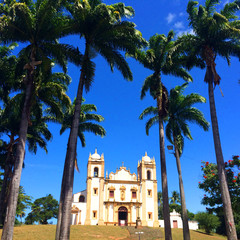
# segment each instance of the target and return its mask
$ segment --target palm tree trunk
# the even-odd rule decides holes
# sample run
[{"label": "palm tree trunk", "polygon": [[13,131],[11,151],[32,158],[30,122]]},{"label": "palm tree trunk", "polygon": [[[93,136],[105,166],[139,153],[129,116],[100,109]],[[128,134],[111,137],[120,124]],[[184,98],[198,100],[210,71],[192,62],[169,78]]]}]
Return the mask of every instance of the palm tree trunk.
[{"label": "palm tree trunk", "polygon": [[57,224],[55,238],[56,240],[59,239],[60,233],[61,224],[62,218],[62,211],[63,195],[64,189],[65,173],[65,165],[64,168],[63,176],[62,180],[61,191],[59,205],[58,216],[57,220]]},{"label": "palm tree trunk", "polygon": [[11,160],[12,156],[12,151],[8,151],[5,163],[4,174],[4,176],[1,190],[0,197],[0,225],[3,225],[4,221],[6,207],[7,201],[9,194],[9,180],[10,180],[12,175],[13,165]]},{"label": "palm tree trunk", "polygon": [[31,100],[33,89],[33,73],[28,71],[27,83],[25,93],[25,98],[22,113],[20,125],[19,136],[19,142],[17,146],[16,158],[15,161],[13,175],[10,187],[9,197],[6,211],[6,215],[1,240],[12,240],[13,236],[13,231],[14,225],[18,198],[21,175],[23,163],[25,152],[25,146],[27,135],[28,125],[28,121],[30,116],[30,112]]},{"label": "palm tree trunk", "polygon": [[[213,88],[213,75],[212,73],[212,77],[208,83],[209,99],[210,105],[211,121],[212,123],[213,135],[215,150],[216,157],[218,170],[218,174],[220,186],[221,194],[223,205],[224,214],[226,229],[227,236],[228,240],[237,240],[237,236],[232,209],[230,196],[226,177],[224,160],[223,157],[220,139],[216,110],[215,103]],[[208,71],[212,71],[209,68]]]},{"label": "palm tree trunk", "polygon": [[175,137],[174,138],[175,155],[177,167],[179,179],[179,185],[181,201],[182,216],[183,224],[183,239],[186,240],[190,240],[190,234],[188,222],[188,216],[187,212],[185,196],[183,184],[181,168],[180,159],[177,143]]},{"label": "palm tree trunk", "polygon": [[[160,158],[161,168],[162,188],[163,208],[164,227],[165,235],[165,240],[172,240],[171,227],[170,221],[169,202],[168,194],[167,175],[166,167],[165,148],[165,143],[164,134],[163,121],[161,117],[160,110],[159,113],[159,131],[160,151]],[[161,107],[161,97],[158,97],[157,99],[158,109],[162,108]]]},{"label": "palm tree trunk", "polygon": [[[74,175],[74,170],[76,153],[77,143],[78,131],[79,121],[81,110],[82,99],[84,80],[84,72],[82,68],[76,99],[75,110],[73,120],[69,137],[67,151],[65,160],[64,171],[62,180],[62,184],[60,200],[59,208],[58,219],[56,234],[56,240],[68,240],[70,237],[71,213],[72,198],[72,194]],[[86,48],[84,56],[85,58],[88,56],[88,52]]]},{"label": "palm tree trunk", "polygon": [[[65,180],[65,176],[67,167],[64,166],[64,170],[62,182],[61,191],[59,206],[58,216],[57,221],[58,219],[57,224],[55,239],[57,239],[55,240],[60,239],[60,231],[61,227],[62,215],[63,210],[62,209],[64,200],[65,184],[64,186]],[[76,160],[76,155],[75,158]]]}]

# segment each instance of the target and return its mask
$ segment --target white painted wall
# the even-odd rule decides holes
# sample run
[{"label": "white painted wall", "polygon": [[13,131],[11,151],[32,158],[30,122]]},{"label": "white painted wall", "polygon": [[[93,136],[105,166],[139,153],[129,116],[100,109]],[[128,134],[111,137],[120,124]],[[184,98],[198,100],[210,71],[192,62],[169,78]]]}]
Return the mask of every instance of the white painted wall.
[{"label": "white painted wall", "polygon": [[[100,179],[98,178],[92,178],[92,182],[91,195],[91,206],[90,215],[91,223],[92,225],[96,225],[98,221],[99,217],[99,198],[100,190],[99,192],[100,183]],[[97,211],[97,219],[92,219],[93,216],[93,211]],[[97,195],[93,195],[93,190],[94,188],[98,188],[98,193]]]},{"label": "white painted wall", "polygon": [[87,191],[85,190],[80,192],[79,192],[73,195],[73,203],[75,203],[79,202],[79,198],[81,194],[82,195],[85,197],[85,201],[86,203],[87,195]]},{"label": "white painted wall", "polygon": [[[153,185],[153,181],[150,181],[146,180],[146,218],[148,226],[153,227],[154,210],[154,196]],[[152,214],[152,220],[149,220],[148,216],[148,212],[151,212]],[[149,197],[148,194],[148,190],[152,190],[152,197]]]},{"label": "white painted wall", "polygon": [[[72,203],[72,208],[74,204],[79,210],[79,214],[78,212],[79,215],[81,210],[81,218],[80,220],[82,225],[84,225],[86,217],[86,203],[83,203],[76,202]],[[77,223],[76,220],[76,214],[72,214],[72,224],[76,224]]]},{"label": "white painted wall", "polygon": [[191,221],[187,222],[189,223],[189,229],[193,230],[197,230],[198,228],[198,222],[196,221]]},{"label": "white painted wall", "polygon": [[[180,214],[175,212],[175,210],[171,213],[170,214],[170,218],[171,228],[173,228],[173,221],[176,220],[177,220],[178,226],[178,228],[183,228],[183,224],[182,221],[181,216]],[[196,221],[188,221],[190,231],[191,230],[197,230],[198,228],[198,222]],[[164,220],[159,220],[159,223],[160,227],[164,227]]]},{"label": "white painted wall", "polygon": [[113,205],[111,204],[109,208],[109,220],[108,218],[109,222],[113,222]]},{"label": "white painted wall", "polygon": [[[115,201],[123,202],[136,202],[138,198],[138,196],[137,197],[136,199],[132,199],[132,193],[131,189],[133,188],[138,189],[138,185],[136,184],[124,184],[114,183],[110,183],[109,182],[108,187],[104,188],[104,191],[107,191],[107,194],[104,193],[104,197],[105,196],[107,195],[107,199],[104,200],[114,201],[115,198]],[[109,198],[109,191],[108,189],[110,186],[115,188],[114,195],[114,200],[113,198]],[[120,189],[123,185],[126,188],[125,193],[125,200],[122,201],[121,198],[121,191]],[[138,195],[138,191],[135,192],[137,192],[137,196]]]}]

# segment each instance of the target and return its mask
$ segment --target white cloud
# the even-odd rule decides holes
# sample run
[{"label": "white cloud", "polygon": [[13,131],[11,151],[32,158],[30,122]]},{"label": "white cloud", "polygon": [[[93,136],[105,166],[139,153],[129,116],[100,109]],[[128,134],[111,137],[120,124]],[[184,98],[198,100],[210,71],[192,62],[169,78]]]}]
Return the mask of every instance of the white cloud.
[{"label": "white cloud", "polygon": [[166,18],[168,24],[169,24],[175,19],[176,15],[172,13],[169,13],[167,17]]},{"label": "white cloud", "polygon": [[179,37],[183,35],[190,34],[195,35],[194,31],[192,30],[194,29],[186,29],[188,30],[177,31],[177,37]]},{"label": "white cloud", "polygon": [[230,2],[229,0],[226,0],[223,5],[224,5],[224,6]]},{"label": "white cloud", "polygon": [[177,22],[174,24],[174,27],[177,29],[183,29],[184,27],[183,22],[179,22],[181,21]]}]

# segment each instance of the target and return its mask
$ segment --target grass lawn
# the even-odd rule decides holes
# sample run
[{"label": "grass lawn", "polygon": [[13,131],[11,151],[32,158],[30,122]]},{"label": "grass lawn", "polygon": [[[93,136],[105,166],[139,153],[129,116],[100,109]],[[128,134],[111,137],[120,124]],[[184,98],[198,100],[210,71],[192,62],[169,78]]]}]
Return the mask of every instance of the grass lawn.
[{"label": "grass lawn", "polygon": [[[101,240],[133,240],[131,239],[139,240],[138,235],[134,232],[145,232],[141,236],[141,240],[160,240],[164,239],[164,228],[152,228],[144,227],[140,229],[136,229],[133,227],[127,227],[105,226],[71,226],[71,240],[92,240],[96,239]],[[55,240],[55,235],[56,225],[22,225],[14,228],[14,240]],[[226,240],[227,238],[222,236],[216,235],[208,235],[204,233],[196,231],[191,231],[191,240]],[[173,240],[182,240],[182,229],[172,229]],[[0,234],[3,232],[0,230]]]}]

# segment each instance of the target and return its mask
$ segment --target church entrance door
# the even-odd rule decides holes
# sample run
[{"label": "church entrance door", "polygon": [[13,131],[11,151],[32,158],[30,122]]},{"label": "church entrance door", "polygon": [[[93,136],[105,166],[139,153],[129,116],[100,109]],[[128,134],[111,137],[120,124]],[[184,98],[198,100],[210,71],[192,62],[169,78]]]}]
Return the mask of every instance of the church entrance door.
[{"label": "church entrance door", "polygon": [[128,212],[127,208],[122,206],[122,208],[121,206],[118,210],[118,222],[119,226],[127,226],[128,224],[128,217],[127,219]]}]

